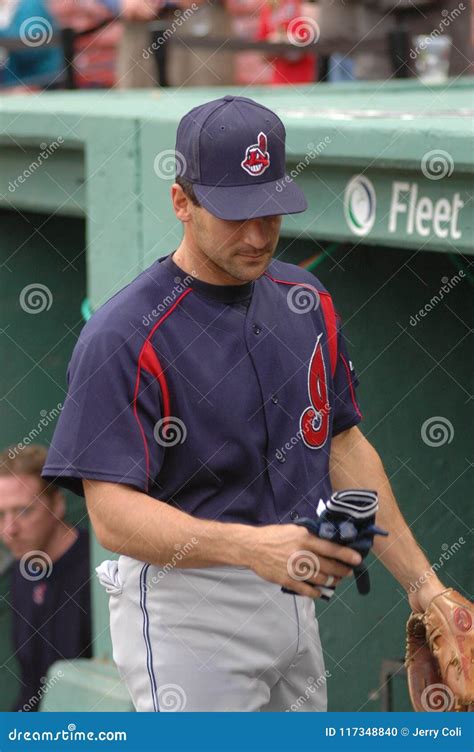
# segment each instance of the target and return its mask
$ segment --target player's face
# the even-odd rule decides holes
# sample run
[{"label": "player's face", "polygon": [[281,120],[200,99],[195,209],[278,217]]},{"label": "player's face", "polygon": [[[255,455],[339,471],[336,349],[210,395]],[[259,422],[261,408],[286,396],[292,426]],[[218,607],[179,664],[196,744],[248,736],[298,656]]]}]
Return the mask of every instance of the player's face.
[{"label": "player's face", "polygon": [[48,542],[56,528],[60,524],[63,513],[63,504],[61,494],[57,493],[57,498],[53,499],[41,493],[42,489],[41,482],[34,476],[25,475],[19,476],[8,476],[0,476],[0,538],[16,559],[20,559],[23,555],[31,551],[44,551]]},{"label": "player's face", "polygon": [[222,273],[222,284],[232,284],[233,281],[247,282],[256,279],[263,274],[270,262],[277,246],[282,219],[281,215],[275,215],[243,221],[233,221],[219,219],[202,207],[193,207],[191,222],[186,225],[196,254],[201,255],[214,272],[219,269]]}]

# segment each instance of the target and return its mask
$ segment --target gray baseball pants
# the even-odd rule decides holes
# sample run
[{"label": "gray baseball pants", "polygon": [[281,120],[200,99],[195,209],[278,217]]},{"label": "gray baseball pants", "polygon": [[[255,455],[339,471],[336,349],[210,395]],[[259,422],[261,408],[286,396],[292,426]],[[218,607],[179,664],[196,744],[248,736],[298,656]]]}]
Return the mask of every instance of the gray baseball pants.
[{"label": "gray baseball pants", "polygon": [[185,711],[302,712],[327,711],[326,681],[329,673],[325,670],[314,603],[310,598],[283,593],[279,585],[265,581],[248,568],[225,566],[191,569],[153,566],[122,555],[118,561],[105,561],[96,569],[99,579],[109,594],[110,624],[114,659],[121,678],[127,687],[136,710],[156,712]]}]

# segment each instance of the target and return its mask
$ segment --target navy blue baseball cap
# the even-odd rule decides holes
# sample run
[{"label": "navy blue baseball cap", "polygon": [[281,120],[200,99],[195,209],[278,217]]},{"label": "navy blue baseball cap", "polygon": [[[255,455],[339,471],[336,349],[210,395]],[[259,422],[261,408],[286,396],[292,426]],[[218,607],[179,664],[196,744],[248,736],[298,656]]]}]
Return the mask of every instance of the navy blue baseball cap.
[{"label": "navy blue baseball cap", "polygon": [[275,113],[252,99],[240,96],[228,95],[195,107],[182,118],[177,129],[176,146],[176,177],[180,176],[193,183],[194,191],[201,205],[218,218],[230,220],[243,220],[272,215],[282,215],[303,212],[307,207],[307,201],[302,191],[285,171],[285,143],[286,133],[283,123]]}]

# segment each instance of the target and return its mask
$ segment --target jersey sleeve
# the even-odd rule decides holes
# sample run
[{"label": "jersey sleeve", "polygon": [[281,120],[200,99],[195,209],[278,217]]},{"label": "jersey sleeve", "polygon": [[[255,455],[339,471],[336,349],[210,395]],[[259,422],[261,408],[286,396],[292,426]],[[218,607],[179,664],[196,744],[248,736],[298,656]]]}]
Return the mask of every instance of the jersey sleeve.
[{"label": "jersey sleeve", "polygon": [[155,427],[161,416],[162,406],[159,382],[154,375],[139,366],[139,359],[123,336],[106,331],[97,331],[89,336],[85,326],[75,347],[67,371],[68,391],[54,433],[41,477],[84,497],[82,478],[93,479],[131,485],[145,492],[149,491],[150,482],[157,478],[163,461],[164,447],[155,440]]},{"label": "jersey sleeve", "polygon": [[356,389],[359,385],[359,379],[349,355],[344,335],[342,331],[341,322],[338,317],[338,351],[336,368],[333,382],[334,396],[334,412],[332,434],[334,436],[343,431],[359,423],[363,418],[356,396]]}]

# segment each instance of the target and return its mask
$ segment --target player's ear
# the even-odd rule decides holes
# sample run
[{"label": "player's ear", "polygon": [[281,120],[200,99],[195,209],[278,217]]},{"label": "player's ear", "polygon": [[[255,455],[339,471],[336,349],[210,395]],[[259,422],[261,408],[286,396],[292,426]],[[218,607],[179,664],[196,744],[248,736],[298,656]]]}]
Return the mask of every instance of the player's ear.
[{"label": "player's ear", "polygon": [[192,203],[190,199],[186,194],[183,189],[178,183],[174,183],[171,187],[171,198],[175,214],[180,221],[187,222],[191,217],[191,209]]}]

